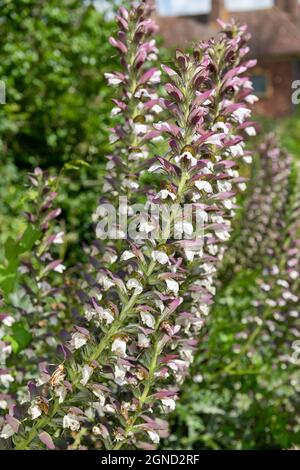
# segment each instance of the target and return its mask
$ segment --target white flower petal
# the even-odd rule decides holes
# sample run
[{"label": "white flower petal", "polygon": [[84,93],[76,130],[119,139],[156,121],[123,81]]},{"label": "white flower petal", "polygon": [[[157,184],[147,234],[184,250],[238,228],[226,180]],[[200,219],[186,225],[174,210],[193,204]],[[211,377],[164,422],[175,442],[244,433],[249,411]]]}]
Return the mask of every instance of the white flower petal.
[{"label": "white flower petal", "polygon": [[151,255],[152,259],[163,265],[169,263],[169,258],[167,254],[165,252],[159,251],[154,250]]},{"label": "white flower petal", "polygon": [[118,338],[114,340],[114,341],[111,348],[112,352],[121,357],[127,357],[126,350],[126,342],[123,340],[119,338]]},{"label": "white flower petal", "polygon": [[76,415],[70,413],[66,415],[65,415],[63,419],[63,428],[68,428],[72,431],[78,431],[80,428],[80,423]]},{"label": "white flower petal", "polygon": [[199,181],[195,181],[195,183],[194,183],[198,190],[202,190],[206,192],[207,193],[212,193],[213,191],[213,189],[210,183],[206,181],[202,180],[197,180]]},{"label": "white flower petal", "polygon": [[172,279],[166,279],[165,281],[169,290],[174,293],[174,294],[176,297],[179,291],[179,286],[178,282]]}]

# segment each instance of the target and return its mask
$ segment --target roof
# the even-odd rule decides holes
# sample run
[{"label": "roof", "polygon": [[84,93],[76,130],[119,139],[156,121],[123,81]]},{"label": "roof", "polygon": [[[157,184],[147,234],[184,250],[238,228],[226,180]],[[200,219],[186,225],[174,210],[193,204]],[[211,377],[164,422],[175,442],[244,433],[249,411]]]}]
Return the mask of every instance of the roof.
[{"label": "roof", "polygon": [[[251,53],[254,57],[280,55],[300,55],[300,27],[295,24],[287,13],[276,7],[273,7],[268,9],[233,12],[229,12],[229,17],[235,18],[239,22],[248,24],[249,30],[252,35],[250,43]],[[216,28],[213,24],[200,22],[199,17],[159,17],[158,21],[166,46],[170,47],[175,46],[184,47],[189,43],[195,41],[204,40],[216,34]]]},{"label": "roof", "polygon": [[287,13],[276,7],[264,10],[260,10],[237,12],[233,12],[232,16],[242,23],[248,24],[249,30],[252,35],[250,46],[253,55],[257,56],[266,55],[300,54],[300,25],[296,25]]},{"label": "roof", "polygon": [[160,28],[160,32],[164,40],[164,44],[168,47],[179,47],[184,48],[193,42],[208,39],[215,35],[216,31],[213,27],[208,24],[202,23],[193,17],[185,17],[175,16],[169,17],[163,16],[165,17],[157,17],[156,20]]}]

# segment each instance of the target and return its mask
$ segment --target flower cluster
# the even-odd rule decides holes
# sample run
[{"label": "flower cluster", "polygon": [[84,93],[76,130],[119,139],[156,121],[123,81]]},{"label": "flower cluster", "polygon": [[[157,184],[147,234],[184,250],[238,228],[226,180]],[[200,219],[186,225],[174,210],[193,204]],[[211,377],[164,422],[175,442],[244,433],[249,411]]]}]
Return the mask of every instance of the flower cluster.
[{"label": "flower cluster", "polygon": [[[11,274],[3,288],[5,307],[1,314],[1,369],[0,373],[1,391],[1,409],[10,411],[17,401],[22,401],[27,396],[26,387],[27,381],[38,376],[38,364],[45,358],[49,359],[56,357],[55,348],[59,343],[55,337],[67,320],[64,314],[64,306],[60,301],[60,288],[53,285],[51,277],[52,271],[61,273],[65,270],[61,260],[53,258],[58,254],[53,247],[62,246],[64,233],[55,225],[55,221],[62,211],[54,205],[57,194],[55,190],[56,180],[43,172],[40,168],[36,168],[29,176],[30,187],[28,193],[30,201],[29,210],[25,213],[27,227],[22,236],[17,242],[11,239],[7,240],[6,247],[7,256],[10,261],[6,271]],[[3,438],[12,432],[9,426],[1,433]],[[17,395],[14,382],[18,382]]]},{"label": "flower cluster", "polygon": [[[156,58],[156,47],[151,35],[157,30],[152,18],[150,1],[134,4],[130,12],[121,6],[117,19],[121,31],[110,42],[119,52],[121,59],[121,71],[106,75],[110,85],[119,87],[120,97],[114,101],[113,115],[117,117],[118,123],[111,132],[114,151],[108,158],[106,179],[100,204],[94,216],[98,240],[93,245],[90,257],[91,264],[79,293],[83,311],[82,322],[74,330],[62,348],[65,360],[56,366],[43,364],[41,378],[29,387],[31,402],[21,423],[16,414],[7,416],[7,423],[16,449],[39,448],[42,442],[50,449],[64,445],[71,449],[80,442],[81,447],[119,449],[123,447],[153,449],[168,432],[164,416],[175,409],[179,388],[192,361],[199,331],[203,325],[215,292],[214,275],[223,255],[225,243],[230,236],[230,223],[235,207],[235,187],[245,184],[238,172],[239,160],[250,158],[244,147],[244,135],[256,132],[250,118],[250,106],[255,100],[251,83],[244,73],[256,63],[245,59],[249,35],[245,26],[224,25],[219,39],[200,44],[190,55],[177,50],[173,66],[162,66],[167,82],[164,87],[167,96],[159,98],[155,89],[162,74],[148,62]],[[140,237],[132,238],[120,232],[119,223],[115,228],[115,240],[103,240],[103,203],[116,204],[121,196],[126,196],[126,203],[119,212],[136,225]],[[166,210],[172,214],[162,228],[154,215],[136,214],[131,207],[139,202]],[[166,137],[169,145],[162,156],[154,156],[153,145]],[[204,235],[200,237],[194,227],[200,220]],[[164,119],[158,122],[156,116],[161,113]],[[173,239],[168,229],[177,234]],[[189,213],[180,209],[189,206]]]},{"label": "flower cluster", "polygon": [[[246,207],[243,227],[237,235],[236,239],[228,253],[230,264],[224,263],[223,269],[230,270],[230,266],[239,271],[243,268],[252,268],[260,272],[256,281],[260,288],[256,299],[252,301],[252,308],[259,314],[245,314],[243,321],[243,333],[237,334],[236,350],[248,351],[255,341],[256,345],[262,342],[260,349],[265,351],[267,345],[269,361],[281,360],[289,363],[293,362],[292,345],[299,335],[299,314],[297,307],[299,300],[299,274],[298,270],[299,262],[299,184],[298,169],[293,168],[291,156],[280,149],[274,136],[270,136],[260,148],[260,157],[252,176],[252,189]],[[245,335],[248,339],[245,345]],[[275,353],[280,350],[280,355]]]},{"label": "flower cluster", "polygon": [[[181,403],[180,416],[173,428],[175,432],[168,444],[188,448],[231,448],[242,449],[257,448],[258,441],[260,448],[286,447],[286,431],[288,431],[290,442],[297,442],[300,423],[298,412],[300,384],[299,297],[300,293],[299,272],[300,245],[299,240],[300,229],[299,222],[300,196],[299,165],[292,165],[291,156],[281,150],[275,138],[269,136],[260,149],[259,161],[255,161],[248,197],[244,202],[242,221],[236,230],[233,243],[226,254],[218,276],[220,281],[217,294],[202,342],[201,347],[192,366],[191,377],[183,387]],[[179,428],[187,426],[188,430],[184,437]],[[256,422],[259,415],[259,426],[248,424]],[[227,433],[222,432],[225,427],[231,431]]]},{"label": "flower cluster", "polygon": [[[280,404],[287,419],[287,429],[292,433],[299,432],[300,419],[296,411],[299,407],[300,375],[299,363],[300,315],[299,307],[300,285],[299,266],[300,258],[300,226],[299,222],[300,208],[300,192],[299,165],[292,165],[291,156],[279,149],[274,141],[269,150],[281,164],[282,171],[278,173],[277,179],[282,186],[282,195],[277,184],[277,195],[280,201],[271,208],[272,215],[270,221],[274,230],[265,234],[268,238],[265,244],[264,262],[262,266],[262,271],[257,280],[260,290],[256,298],[252,302],[252,312],[246,315],[243,322],[245,330],[249,332],[247,342],[241,346],[240,352],[244,352],[253,361],[255,357],[255,351],[260,351],[264,359],[264,364],[257,364],[264,370],[264,375],[259,380],[261,388],[267,390],[269,394],[280,397]],[[240,342],[245,331],[237,338]]]},{"label": "flower cluster", "polygon": [[281,233],[285,226],[285,217],[289,203],[289,198],[291,181],[292,159],[290,155],[279,148],[274,135],[269,135],[260,147],[259,154],[252,168],[252,175],[248,187],[247,202],[242,214],[243,223],[232,240],[227,254],[222,273],[226,270],[228,277],[233,270],[237,272],[252,267],[261,268],[266,265],[267,259],[273,257],[281,241]]},{"label": "flower cluster", "polygon": [[300,210],[300,195],[299,164],[292,173],[288,202],[285,208],[284,214],[281,214],[277,225],[278,229],[276,240],[278,244],[274,244],[274,237],[272,237],[273,248],[272,255],[265,267],[259,280],[259,284],[263,294],[261,298],[253,302],[254,306],[263,310],[263,318],[262,333],[264,342],[271,341],[272,334],[273,362],[277,364],[278,368],[288,372],[290,381],[292,382],[292,370],[296,368],[296,374],[298,382],[294,379],[294,386],[299,384],[299,363],[297,353],[297,346],[300,336],[300,313],[299,309],[300,283],[299,269],[300,255],[300,224],[299,220]]}]

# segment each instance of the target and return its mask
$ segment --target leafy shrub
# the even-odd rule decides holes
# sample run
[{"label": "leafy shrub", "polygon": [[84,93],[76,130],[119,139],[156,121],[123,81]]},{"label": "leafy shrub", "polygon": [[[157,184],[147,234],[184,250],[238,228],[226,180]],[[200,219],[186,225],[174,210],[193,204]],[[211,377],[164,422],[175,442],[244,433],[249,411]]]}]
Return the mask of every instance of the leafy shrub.
[{"label": "leafy shrub", "polygon": [[[108,150],[108,132],[111,92],[104,77],[104,72],[111,69],[114,60],[114,50],[107,41],[115,25],[90,3],[79,0],[62,1],[56,0],[45,1],[23,0],[17,2],[1,0],[0,43],[1,54],[0,79],[6,83],[6,104],[0,106],[0,163],[2,178],[0,203],[1,215],[1,240],[5,242],[8,232],[17,237],[22,232],[23,222],[17,215],[26,208],[26,201],[16,195],[24,192],[24,171],[30,171],[36,165],[56,173],[67,163],[69,170],[61,175],[59,200],[68,232],[68,246],[72,244],[73,252],[66,250],[71,262],[76,258],[75,247],[89,240],[90,224],[86,217],[86,210],[92,213],[96,205],[95,193],[101,183],[105,154]],[[79,171],[74,170],[74,159],[89,163]]]},{"label": "leafy shrub", "polygon": [[0,114],[2,149],[4,158],[12,159],[20,167],[30,168],[34,165],[62,167],[62,162],[78,158],[90,161],[94,158],[102,158],[105,143],[107,136],[106,132],[110,92],[100,71],[110,67],[113,60],[108,40],[112,26],[91,4],[76,0],[62,2],[57,0],[43,1],[20,0],[16,9],[15,2],[1,1],[0,45],[1,53],[0,76],[6,85],[7,101],[6,105],[0,107]]}]

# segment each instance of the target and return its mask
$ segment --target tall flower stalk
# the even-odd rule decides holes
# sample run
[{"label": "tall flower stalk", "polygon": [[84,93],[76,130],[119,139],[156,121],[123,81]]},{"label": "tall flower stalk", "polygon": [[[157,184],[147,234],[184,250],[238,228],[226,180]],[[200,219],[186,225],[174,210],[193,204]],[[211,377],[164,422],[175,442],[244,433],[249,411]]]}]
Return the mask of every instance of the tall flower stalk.
[{"label": "tall flower stalk", "polygon": [[63,246],[64,234],[55,222],[61,211],[56,205],[57,192],[55,190],[56,180],[43,172],[40,168],[36,168],[33,173],[29,175],[30,186],[28,190],[28,196],[30,200],[28,210],[25,214],[27,227],[20,239],[16,241],[9,239],[6,244],[6,253],[10,263],[7,269],[9,274],[15,272],[14,284],[3,286],[5,298],[5,308],[1,315],[1,403],[1,408],[6,411],[12,408],[16,401],[22,401],[27,395],[27,386],[28,380],[37,378],[39,362],[56,357],[55,349],[61,340],[59,333],[67,320],[65,313],[64,305],[61,300],[61,289],[53,284],[52,271],[63,273],[64,267],[61,260],[56,259],[57,250],[53,249],[54,245]]},{"label": "tall flower stalk", "polygon": [[[248,194],[234,240],[227,252],[218,275],[219,281],[217,297],[191,371],[192,378],[184,385],[176,425],[173,429],[174,433],[168,444],[176,448],[208,448],[219,449],[232,447],[239,449],[285,446],[286,435],[277,430],[288,430],[290,442],[297,442],[299,427],[299,418],[297,412],[299,405],[299,297],[300,293],[299,272],[299,207],[300,195],[299,166],[293,164],[291,156],[281,149],[273,135],[260,146],[258,157],[255,161]],[[268,433],[261,433],[260,428],[268,429]],[[260,427],[255,426],[258,415]],[[224,426],[231,432],[223,433]],[[188,430],[181,434],[181,427]]]},{"label": "tall flower stalk", "polygon": [[[261,350],[268,349],[268,354],[272,351],[269,361],[277,358],[276,350],[282,350],[280,357],[288,363],[292,361],[292,344],[298,337],[299,314],[297,310],[300,289],[298,268],[299,264],[299,183],[298,170],[293,167],[291,155],[281,150],[274,136],[269,136],[264,144],[260,148],[260,157],[258,165],[253,174],[253,188],[246,206],[245,223],[232,247],[228,252],[229,263],[224,263],[223,269],[229,271],[231,267],[235,266],[237,270],[253,268],[258,271],[258,277],[256,281],[261,290],[257,297],[252,303],[252,311],[256,310],[260,315],[246,314],[243,320],[243,332],[237,333],[237,350],[236,358],[226,366],[225,371],[229,373],[237,367],[255,345]],[[246,252],[251,255],[250,259],[246,259]],[[262,344],[272,342],[267,348]],[[236,257],[234,265],[232,256]],[[267,353],[265,353],[265,362],[267,359]],[[258,346],[261,341],[262,345]]]},{"label": "tall flower stalk", "polygon": [[266,265],[266,261],[275,255],[276,247],[280,243],[281,233],[285,228],[285,220],[287,209],[289,205],[292,168],[292,158],[288,153],[280,149],[274,135],[269,135],[260,147],[258,156],[253,164],[246,205],[241,216],[243,222],[230,244],[220,277],[230,277],[233,271],[238,272],[244,269],[252,268],[261,269]]},{"label": "tall flower stalk", "polygon": [[[299,165],[291,166],[290,187],[288,202],[285,207],[284,215],[280,214],[278,222],[279,229],[277,233],[276,244],[274,242],[274,235],[271,239],[273,246],[272,256],[266,264],[259,280],[263,295],[254,302],[254,306],[264,310],[264,321],[260,329],[265,342],[272,339],[272,362],[277,363],[277,367],[287,372],[293,386],[297,384],[296,380],[292,381],[293,369],[299,381],[299,367],[297,361],[297,347],[299,340],[300,313],[298,307],[300,295],[300,280],[299,273],[300,251],[300,224],[299,220],[300,208],[300,190]],[[298,390],[296,386],[295,396]]]},{"label": "tall flower stalk", "polygon": [[[135,3],[130,11],[121,8],[117,17],[121,31],[111,41],[121,55],[121,72],[106,75],[109,82],[120,87],[121,95],[115,102],[114,114],[120,115],[120,122],[112,131],[115,152],[108,157],[107,175],[103,197],[94,217],[97,237],[90,260],[92,267],[85,277],[85,282],[79,294],[84,310],[84,319],[63,347],[65,360],[57,366],[43,366],[43,387],[31,386],[31,411],[19,426],[20,432],[12,438],[16,449],[39,448],[42,442],[49,448],[55,448],[57,438],[63,438],[67,447],[74,448],[79,439],[81,447],[119,449],[123,447],[153,449],[167,433],[167,424],[162,417],[174,409],[180,385],[187,373],[197,342],[197,337],[213,299],[216,264],[221,260],[225,241],[229,238],[230,222],[235,207],[234,186],[243,182],[238,173],[238,159],[245,156],[243,132],[254,133],[248,104],[254,101],[251,84],[244,74],[255,62],[246,60],[248,34],[245,27],[224,24],[221,39],[201,44],[190,55],[177,51],[173,67],[162,66],[168,81],[165,88],[168,98],[158,98],[152,87],[158,82],[160,73],[146,62],[156,54],[155,42],[148,36],[157,30],[150,17],[151,9],[150,2]],[[149,152],[150,143],[166,135],[170,147],[162,157]],[[121,196],[118,219],[110,227],[108,240],[105,224],[110,223],[109,207],[116,208]],[[163,106],[165,119],[151,126],[154,116]],[[122,216],[126,216],[133,232],[123,233]],[[144,211],[135,210],[136,203],[142,203]]]}]

